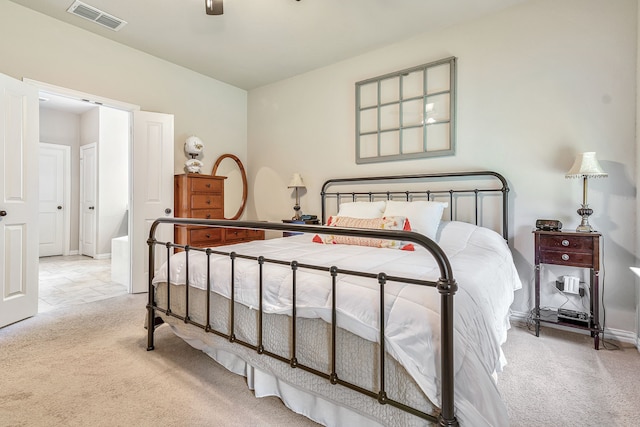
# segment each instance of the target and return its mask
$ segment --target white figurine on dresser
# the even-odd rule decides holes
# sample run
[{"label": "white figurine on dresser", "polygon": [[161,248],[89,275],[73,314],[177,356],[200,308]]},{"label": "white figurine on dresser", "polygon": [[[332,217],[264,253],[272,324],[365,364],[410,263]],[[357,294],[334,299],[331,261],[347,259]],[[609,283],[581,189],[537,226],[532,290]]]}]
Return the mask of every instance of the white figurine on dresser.
[{"label": "white figurine on dresser", "polygon": [[184,146],[184,151],[191,157],[185,161],[185,171],[188,173],[200,173],[203,164],[197,157],[203,152],[204,145],[201,139],[196,136],[191,136],[186,139]]}]

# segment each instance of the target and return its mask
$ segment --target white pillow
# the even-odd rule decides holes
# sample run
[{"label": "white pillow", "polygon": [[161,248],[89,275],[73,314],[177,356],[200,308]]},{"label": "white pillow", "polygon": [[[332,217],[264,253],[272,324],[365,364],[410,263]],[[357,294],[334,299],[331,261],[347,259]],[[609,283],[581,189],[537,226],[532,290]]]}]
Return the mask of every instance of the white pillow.
[{"label": "white pillow", "polygon": [[411,230],[422,234],[434,240],[435,240],[437,232],[444,210],[449,204],[445,202],[425,201],[414,201],[410,202],[404,201],[396,201],[390,200],[386,202],[386,207],[383,216],[405,216],[410,222]]},{"label": "white pillow", "polygon": [[386,205],[386,201],[378,201],[374,202],[351,202],[341,203],[339,206],[339,210],[337,216],[344,217],[348,217],[365,219],[382,218]]}]

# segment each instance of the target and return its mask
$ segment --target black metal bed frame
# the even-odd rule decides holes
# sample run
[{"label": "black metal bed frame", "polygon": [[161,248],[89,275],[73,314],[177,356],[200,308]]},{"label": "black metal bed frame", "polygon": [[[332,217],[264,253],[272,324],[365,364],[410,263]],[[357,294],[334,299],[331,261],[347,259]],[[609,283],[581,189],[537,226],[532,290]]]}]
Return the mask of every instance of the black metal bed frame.
[{"label": "black metal bed frame", "polygon": [[[158,225],[164,224],[242,228],[294,232],[327,234],[327,228],[323,226],[298,224],[287,224],[263,222],[174,218],[159,218],[152,224],[147,242],[149,247],[149,289],[147,325],[147,350],[154,350],[154,329],[163,320],[155,317],[157,311],[251,349],[260,354],[272,357],[288,364],[293,368],[301,369],[378,400],[380,404],[390,405],[441,426],[458,426],[454,411],[454,360],[453,333],[454,295],[458,289],[449,260],[444,252],[434,241],[419,233],[405,231],[377,230],[331,227],[330,234],[349,236],[408,241],[426,248],[437,263],[441,275],[437,282],[377,273],[341,269],[336,266],[327,267],[255,256],[249,256],[215,248],[199,248],[159,241],[154,237]],[[387,394],[385,380],[385,325],[384,320],[385,284],[390,281],[436,288],[441,296],[441,407],[437,417],[389,398]],[[349,275],[376,279],[379,285],[380,329],[379,389],[377,393],[340,379],[336,370],[336,285],[338,275]],[[407,201],[415,194],[426,195],[428,201],[434,194],[448,194],[452,203],[454,195],[471,194],[475,198],[476,224],[478,224],[478,198],[480,194],[502,192],[502,235],[507,240],[508,186],[506,180],[498,173],[489,171],[335,179],[327,180],[322,187],[322,216],[324,225],[326,218],[326,200],[335,197],[339,205],[341,197],[348,195],[353,201],[362,195],[373,201],[374,196],[386,196],[389,201],[394,196],[403,195]],[[300,269],[305,269],[328,272],[331,278],[332,294],[331,350],[330,372],[322,372],[298,362],[296,355],[296,272]],[[167,272],[168,282],[172,249],[178,248],[185,251],[185,262],[188,267],[190,251],[204,252],[207,257],[206,323],[202,324],[191,320],[189,304],[189,268],[186,269],[185,304],[185,316],[177,314],[171,311],[171,289],[167,283],[167,309],[157,306],[153,281],[155,269],[155,251],[157,246],[165,246],[167,253]],[[263,267],[265,263],[289,265],[292,271],[292,306],[289,359],[269,351],[263,346]],[[259,299],[256,345],[239,339],[235,336],[235,295],[234,288],[236,259],[247,259],[256,261],[259,265]],[[349,192],[327,192],[328,187],[355,183],[418,180],[434,181],[473,177],[496,178],[501,186],[490,185],[483,188],[444,190]],[[209,273],[209,262],[212,254],[227,256],[231,261],[229,331],[216,330],[211,326],[210,309],[211,279]],[[452,208],[450,218],[454,220]]]}]

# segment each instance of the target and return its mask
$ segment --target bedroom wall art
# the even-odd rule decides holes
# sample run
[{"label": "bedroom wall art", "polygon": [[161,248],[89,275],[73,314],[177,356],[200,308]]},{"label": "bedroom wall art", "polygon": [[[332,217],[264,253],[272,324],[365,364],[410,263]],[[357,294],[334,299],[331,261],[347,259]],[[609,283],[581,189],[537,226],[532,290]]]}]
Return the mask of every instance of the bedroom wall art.
[{"label": "bedroom wall art", "polygon": [[455,137],[456,57],[451,57],[365,80],[356,83],[356,161],[359,164],[450,155],[455,155]]}]

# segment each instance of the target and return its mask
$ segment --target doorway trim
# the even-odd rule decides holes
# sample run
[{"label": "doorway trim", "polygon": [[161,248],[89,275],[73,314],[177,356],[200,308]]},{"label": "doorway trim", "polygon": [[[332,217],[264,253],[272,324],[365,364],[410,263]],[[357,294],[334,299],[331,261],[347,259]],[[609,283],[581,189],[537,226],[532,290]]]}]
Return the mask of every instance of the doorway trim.
[{"label": "doorway trim", "polygon": [[91,103],[97,106],[102,106],[109,107],[131,112],[141,110],[140,106],[123,102],[86,93],[63,87],[58,86],[26,78],[22,81],[38,88],[39,91],[51,92],[56,94],[74,99]]},{"label": "doorway trim", "polygon": [[[35,87],[40,91],[48,92],[73,99],[91,103],[97,106],[103,106],[117,109],[129,112],[130,117],[129,124],[129,145],[128,152],[131,160],[133,153],[133,141],[134,137],[133,132],[133,113],[141,110],[140,106],[124,102],[102,97],[71,89],[23,77],[22,81]],[[132,187],[133,171],[133,162],[129,161],[129,207],[133,206],[133,191]],[[133,227],[133,215],[130,210],[128,217],[128,229],[130,234]],[[133,269],[130,269],[129,273],[130,277],[128,292],[133,293],[132,283]],[[133,259],[132,253],[133,245],[130,245],[130,259]]]}]

